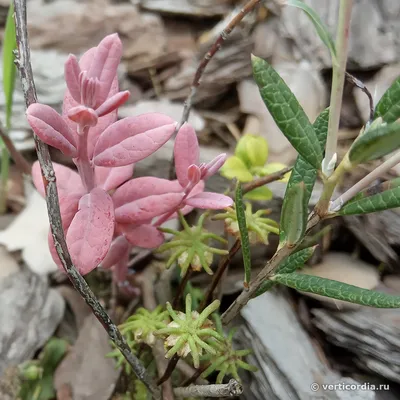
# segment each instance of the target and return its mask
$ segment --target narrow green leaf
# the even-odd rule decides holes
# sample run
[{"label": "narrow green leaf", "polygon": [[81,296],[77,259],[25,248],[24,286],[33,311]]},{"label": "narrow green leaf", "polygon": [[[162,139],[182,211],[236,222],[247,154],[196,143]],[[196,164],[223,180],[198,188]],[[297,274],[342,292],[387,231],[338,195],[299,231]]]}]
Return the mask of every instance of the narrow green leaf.
[{"label": "narrow green leaf", "polygon": [[253,74],[263,100],[274,120],[280,129],[300,155],[311,164],[314,168],[319,169],[322,161],[322,151],[313,127],[304,111],[294,95],[284,81],[274,69],[264,60],[252,55]]},{"label": "narrow green leaf", "polygon": [[244,198],[249,200],[258,201],[264,201],[271,200],[273,196],[273,194],[271,190],[266,186],[262,186],[252,190],[244,195]]},{"label": "narrow green leaf", "polygon": [[380,117],[387,123],[391,123],[397,121],[400,117],[400,76],[390,87],[384,94],[376,106],[375,110],[374,119]]},{"label": "narrow green leaf", "polygon": [[390,124],[386,124],[380,125],[376,128],[372,128],[367,131],[354,142],[349,152],[349,159],[351,163],[355,165],[361,163],[373,160],[384,156],[399,148],[400,146],[400,123],[392,123]]},{"label": "narrow green leaf", "polygon": [[288,0],[287,4],[291,6],[299,8],[305,12],[308,17],[309,17],[315,28],[319,37],[326,46],[331,53],[332,63],[336,63],[336,49],[335,44],[326,26],[315,11],[309,6],[302,1],[296,0]]},{"label": "narrow green leaf", "polygon": [[[303,216],[305,225],[306,223],[308,206],[317,176],[317,170],[312,166],[300,155],[299,155],[292,170],[285,194],[282,211],[286,206],[284,205],[287,201],[287,194],[291,187],[304,181],[305,187],[304,200],[305,208]],[[321,147],[324,148],[325,146],[328,128],[329,114],[329,108],[327,108],[318,116],[313,125],[316,134]],[[283,243],[286,239],[285,232],[281,231],[280,239]],[[281,217],[281,224],[282,226],[283,211]]]},{"label": "narrow green leaf", "polygon": [[[298,269],[304,266],[305,262],[311,257],[314,252],[316,246],[307,248],[294,253],[288,257],[278,266],[277,270],[277,274],[285,274],[292,273]],[[276,284],[274,281],[267,279],[260,285],[255,294],[254,297],[256,297],[264,293],[272,288]]]},{"label": "narrow green leaf", "polygon": [[294,273],[289,274],[282,274],[276,275],[272,278],[274,281],[289,287],[305,292],[312,293],[335,299],[357,304],[378,308],[400,308],[400,296],[394,296],[361,288],[341,282],[324,278],[304,274]]},{"label": "narrow green leaf", "polygon": [[13,19],[14,9],[12,1],[8,11],[4,35],[3,46],[3,88],[5,96],[6,106],[6,125],[7,129],[10,129],[12,112],[13,96],[16,73],[16,67],[14,63],[14,55],[13,51],[16,49],[16,38],[14,18]]},{"label": "narrow green leaf", "polygon": [[245,274],[244,281],[244,287],[248,290],[248,286],[251,279],[251,259],[249,239],[246,220],[245,211],[245,207],[243,202],[243,198],[242,189],[240,183],[238,183],[236,189],[236,194],[235,198],[236,210],[237,217],[241,240],[243,261]]},{"label": "narrow green leaf", "polygon": [[363,194],[359,194],[356,198],[347,203],[342,207],[338,213],[340,215],[350,215],[365,214],[400,207],[400,186],[396,186],[381,193],[369,196],[363,196]]},{"label": "narrow green leaf", "polygon": [[306,188],[304,182],[301,182],[288,188],[285,195],[285,201],[282,208],[282,216],[280,229],[283,233],[279,236],[285,238],[286,245],[293,248],[303,237],[305,232],[308,210],[305,196]]}]

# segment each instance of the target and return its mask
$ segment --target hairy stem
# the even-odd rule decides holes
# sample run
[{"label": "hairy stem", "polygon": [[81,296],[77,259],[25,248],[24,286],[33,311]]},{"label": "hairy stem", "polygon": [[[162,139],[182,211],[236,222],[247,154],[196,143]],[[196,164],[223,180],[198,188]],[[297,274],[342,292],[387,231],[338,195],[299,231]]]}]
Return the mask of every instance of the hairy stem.
[{"label": "hairy stem", "polygon": [[338,28],[336,41],[337,63],[333,62],[332,69],[332,85],[330,103],[330,111],[325,156],[322,166],[322,172],[327,178],[331,175],[335,167],[336,161],[336,153],[338,133],[339,126],[345,76],[345,72],[348,52],[348,48],[350,23],[353,0],[340,0]]},{"label": "hairy stem", "polygon": [[335,212],[339,211],[341,207],[355,196],[361,191],[369,186],[377,179],[383,174],[387,172],[396,165],[400,163],[400,151],[388,159],[358,182],[335,200],[331,204],[329,210]]},{"label": "hairy stem", "polygon": [[[64,232],[62,226],[55,174],[47,145],[34,134],[34,140],[44,182],[49,221],[56,251],[67,275],[75,288],[84,299],[91,309],[93,313],[103,326],[110,338],[126,359],[136,375],[146,386],[155,399],[160,400],[160,392],[138,358],[133,355],[126,341],[116,326],[111,320],[106,312],[91,290],[87,283],[79,273],[73,264],[66,244]],[[27,107],[32,104],[37,102],[37,98],[30,59],[30,50],[28,42],[27,27],[26,0],[14,0],[16,34],[18,53],[16,64],[19,71],[21,82]]]}]

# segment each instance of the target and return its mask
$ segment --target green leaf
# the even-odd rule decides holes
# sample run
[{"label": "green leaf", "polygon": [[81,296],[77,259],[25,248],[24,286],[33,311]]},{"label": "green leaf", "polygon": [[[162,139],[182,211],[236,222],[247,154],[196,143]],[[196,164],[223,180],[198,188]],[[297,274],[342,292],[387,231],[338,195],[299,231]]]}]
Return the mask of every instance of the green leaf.
[{"label": "green leaf", "polygon": [[349,154],[349,159],[351,163],[355,165],[361,163],[373,160],[384,156],[399,148],[400,146],[400,123],[392,123],[390,124],[383,124],[373,128],[369,129],[362,135],[357,138],[350,149]]},{"label": "green leaf", "polygon": [[236,207],[236,212],[237,218],[240,234],[242,250],[243,261],[245,274],[244,281],[244,287],[248,290],[248,286],[251,279],[251,259],[249,239],[247,227],[245,211],[245,207],[243,201],[242,189],[240,183],[238,183],[236,189],[235,203]]},{"label": "green leaf", "polygon": [[374,195],[369,196],[365,196],[365,192],[360,194],[350,201],[343,206],[338,213],[340,215],[350,215],[365,214],[400,207],[400,193],[399,178],[397,178],[395,187]]},{"label": "green leaf", "polygon": [[266,186],[262,186],[252,190],[244,195],[244,198],[249,200],[258,201],[267,201],[272,199],[273,195],[272,191]]},{"label": "green leaf", "polygon": [[335,44],[326,26],[322,21],[316,12],[309,6],[302,1],[296,0],[288,0],[287,4],[291,6],[299,8],[305,12],[308,17],[309,17],[315,28],[319,37],[326,46],[331,53],[332,63],[336,63],[336,49]]},{"label": "green leaf", "polygon": [[[277,270],[277,274],[283,274],[292,273],[298,269],[304,266],[305,262],[311,257],[314,252],[316,246],[307,248],[294,253],[288,257],[278,266]],[[274,281],[267,279],[260,285],[255,294],[254,297],[256,297],[264,293],[272,288],[276,284]]]},{"label": "green leaf", "polygon": [[[290,177],[283,202],[280,225],[282,226],[283,217],[284,215],[283,210],[287,208],[287,199],[291,187],[300,183],[300,182],[304,182],[305,187],[304,200],[304,209],[303,216],[304,220],[303,223],[307,224],[308,206],[314,186],[317,176],[317,170],[312,166],[300,155],[299,155],[293,168]],[[318,116],[313,125],[316,134],[321,147],[324,148],[325,146],[328,128],[329,114],[329,108],[327,108]],[[281,243],[286,240],[286,236],[285,232],[281,230],[280,239]]]},{"label": "green leaf", "polygon": [[298,290],[348,302],[378,308],[400,308],[400,296],[394,296],[361,288],[337,281],[305,274],[291,273],[289,274],[280,274],[273,276],[273,281]]},{"label": "green leaf", "polygon": [[306,187],[303,181],[290,187],[286,192],[285,197],[286,201],[284,203],[282,208],[281,231],[280,237],[284,237],[284,240],[287,246],[292,247],[296,245],[303,237],[305,232],[307,221],[308,209],[305,200]]},{"label": "green leaf", "polygon": [[374,119],[380,117],[387,123],[391,123],[397,121],[400,117],[400,76],[390,87],[384,94],[376,106],[374,115]]},{"label": "green leaf", "polygon": [[253,180],[253,176],[250,172],[245,164],[239,157],[235,156],[230,156],[226,161],[220,171],[221,175],[229,179],[234,179],[235,177],[238,181],[243,182],[249,182]]},{"label": "green leaf", "polygon": [[53,376],[56,370],[56,368],[64,356],[68,348],[68,344],[65,340],[57,338],[51,338],[48,342],[39,356],[39,361],[27,361],[25,368],[29,367],[29,365],[35,363],[35,365],[41,367],[43,372],[41,376],[36,379],[30,380],[24,380],[22,383],[19,396],[22,400],[50,400],[55,398],[56,393],[53,384]]},{"label": "green leaf", "polygon": [[263,100],[274,120],[280,129],[300,155],[314,167],[319,170],[322,160],[322,151],[315,132],[312,125],[309,121],[307,116],[294,95],[284,81],[274,69],[264,60],[252,55],[253,74]]},{"label": "green leaf", "polygon": [[3,88],[5,96],[6,108],[6,128],[10,130],[11,124],[13,97],[16,73],[16,67],[14,63],[14,56],[13,52],[16,48],[16,38],[14,18],[13,19],[14,9],[12,1],[8,11],[4,35],[3,46]]},{"label": "green leaf", "polygon": [[247,167],[258,167],[262,166],[266,163],[268,156],[268,144],[265,138],[259,135],[245,134],[241,138],[238,142],[235,151],[235,155],[241,159],[245,163]]}]

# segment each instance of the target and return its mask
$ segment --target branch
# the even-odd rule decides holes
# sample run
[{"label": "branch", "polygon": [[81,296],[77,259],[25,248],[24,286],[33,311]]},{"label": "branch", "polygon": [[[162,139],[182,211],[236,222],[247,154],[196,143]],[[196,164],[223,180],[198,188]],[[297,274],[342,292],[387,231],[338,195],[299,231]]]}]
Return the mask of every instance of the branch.
[{"label": "branch", "polygon": [[384,162],[371,172],[340,196],[336,200],[331,203],[330,207],[330,211],[334,212],[338,212],[342,206],[355,196],[361,191],[366,188],[370,185],[377,179],[385,173],[395,166],[400,163],[400,152],[398,152]]},{"label": "branch", "polygon": [[285,174],[291,171],[293,167],[286,167],[279,171],[254,180],[243,186],[243,195],[259,187],[272,182],[279,180],[283,178]]},{"label": "branch", "polygon": [[24,174],[31,176],[31,166],[30,164],[20,152],[15,148],[14,144],[11,139],[5,132],[3,127],[0,123],[0,136],[8,151],[10,155],[14,161],[19,170]]},{"label": "branch", "polygon": [[[138,358],[133,355],[127,343],[116,326],[111,320],[108,315],[95,296],[86,282],[73,265],[66,243],[61,219],[55,174],[47,145],[34,135],[36,150],[41,169],[46,195],[46,200],[50,225],[56,251],[67,275],[75,288],[84,299],[91,309],[93,313],[101,323],[111,339],[124,356],[139,379],[143,381],[155,399],[160,399],[160,390],[155,385]],[[19,73],[27,107],[37,101],[37,97],[30,60],[30,50],[28,42],[27,25],[26,0],[14,0],[16,34],[18,53],[16,63]]]},{"label": "branch", "polygon": [[[200,62],[195,73],[190,89],[190,92],[184,103],[184,107],[181,119],[175,130],[174,135],[178,132],[185,122],[187,122],[189,117],[192,105],[193,99],[195,96],[200,83],[201,78],[210,61],[219,50],[232,32],[245,16],[251,12],[262,0],[249,0],[240,11],[229,23],[222,31],[219,35],[216,40],[211,46],[208,51]],[[173,163],[173,156],[172,156],[169,174],[169,179],[174,179],[175,173]]]},{"label": "branch", "polygon": [[179,308],[179,302],[184,292],[186,286],[189,280],[193,273],[193,269],[189,266],[189,268],[186,272],[184,276],[181,280],[178,288],[172,303],[173,310]]},{"label": "branch", "polygon": [[241,384],[235,380],[231,379],[228,384],[201,385],[194,385],[186,387],[175,388],[174,391],[175,395],[182,398],[199,397],[210,397],[214,398],[229,397],[234,397],[238,396],[243,393],[243,388]]},{"label": "branch", "polygon": [[[250,284],[248,290],[243,290],[241,293],[224,313],[221,317],[221,322],[225,325],[229,324],[233,319],[254,295],[261,284],[273,274],[280,264],[285,259],[296,250],[301,243],[297,246],[292,248],[285,246],[280,248],[268,262],[256,277]],[[310,214],[308,221],[305,237],[309,233],[314,226],[316,226],[321,219],[319,215],[315,212]]]},{"label": "branch", "polygon": [[241,242],[238,238],[230,249],[228,254],[223,257],[220,261],[219,265],[213,277],[212,281],[208,290],[206,294],[199,307],[199,312],[202,312],[207,305],[212,301],[213,294],[223,274],[229,265],[232,259],[241,247]]},{"label": "branch", "polygon": [[348,82],[349,82],[358,88],[367,95],[369,102],[369,106],[370,110],[369,115],[369,121],[367,122],[371,123],[373,119],[374,115],[374,103],[373,98],[370,92],[363,82],[356,78],[352,75],[346,71],[345,76]]}]

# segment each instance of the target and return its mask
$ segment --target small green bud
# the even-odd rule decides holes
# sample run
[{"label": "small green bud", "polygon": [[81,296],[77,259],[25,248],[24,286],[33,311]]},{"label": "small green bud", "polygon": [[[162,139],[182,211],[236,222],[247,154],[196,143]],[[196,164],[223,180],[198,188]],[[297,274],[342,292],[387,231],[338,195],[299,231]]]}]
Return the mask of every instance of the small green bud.
[{"label": "small green bud", "polygon": [[42,379],[41,378],[43,374],[43,368],[41,367],[33,361],[29,361],[26,365],[22,365],[20,369],[20,375],[21,379],[29,381],[33,381],[35,380]]},{"label": "small green bud", "polygon": [[264,166],[268,157],[268,144],[266,140],[261,136],[249,134],[245,134],[238,142],[235,151],[235,155],[241,159],[248,167],[259,167]]}]

